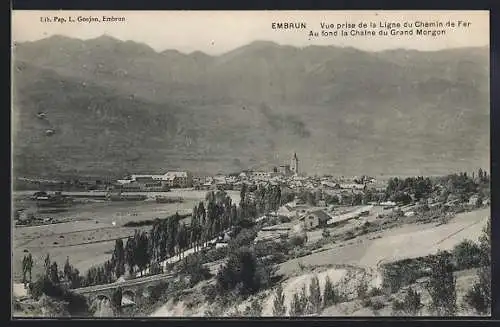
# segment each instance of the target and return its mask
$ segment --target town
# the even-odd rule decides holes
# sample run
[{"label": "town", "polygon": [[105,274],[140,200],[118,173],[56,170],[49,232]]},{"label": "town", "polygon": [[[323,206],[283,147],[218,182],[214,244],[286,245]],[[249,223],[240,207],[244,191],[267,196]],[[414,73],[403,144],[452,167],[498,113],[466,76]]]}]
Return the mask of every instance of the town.
[{"label": "town", "polygon": [[[333,250],[332,257],[326,259],[328,270],[314,274],[325,275],[329,287],[320,280],[324,292],[333,292],[330,279],[348,266],[351,274],[363,272],[363,280],[376,296],[401,292],[411,280],[393,286],[387,276],[380,277],[381,270],[397,267],[402,262],[427,259],[436,250],[408,247],[407,240],[399,238],[390,251],[384,250],[356,259],[356,254],[348,260],[335,258],[343,253],[351,253],[361,242],[370,254],[387,232],[408,226],[418,227],[412,234],[435,232],[452,228],[450,236],[438,235],[438,243],[450,237],[455,239],[450,245],[453,255],[469,255],[456,252],[469,243],[460,243],[460,234],[470,234],[471,216],[476,236],[484,218],[476,215],[489,207],[489,175],[481,169],[476,172],[455,174],[439,177],[390,178],[382,180],[367,176],[351,177],[309,176],[301,169],[298,155],[294,152],[289,162],[267,171],[245,171],[233,174],[197,177],[186,171],[169,171],[163,174],[132,174],[112,182],[81,180],[64,183],[36,181],[39,190],[26,196],[25,207],[16,211],[16,225],[20,227],[75,223],[80,219],[67,217],[73,208],[107,203],[136,208],[135,213],[120,213],[130,216],[121,227],[115,218],[107,223],[100,219],[95,222],[102,235],[79,244],[107,244],[115,248],[91,260],[72,258],[72,241],[64,245],[72,231],[58,233],[61,237],[49,247],[68,250],[55,257],[48,252],[40,253],[36,269],[31,251],[24,249],[22,287],[17,283],[18,291],[24,294],[24,301],[51,292],[60,285],[87,299],[91,308],[85,310],[98,315],[136,315],[148,310],[149,314],[158,314],[164,309],[154,306],[176,286],[175,296],[182,296],[187,288],[200,290],[200,284],[207,283],[203,291],[227,301],[224,291],[233,288],[221,273],[231,274],[230,260],[243,260],[250,248],[255,265],[265,270],[263,278],[261,286],[249,285],[238,300],[239,306],[230,309],[233,314],[274,315],[263,303],[258,304],[252,294],[269,291],[276,269],[289,278],[303,279],[322,266],[315,263]],[[358,298],[368,303],[368,295],[354,295],[345,290],[343,295],[323,295],[324,304],[308,309],[294,302],[294,296],[308,296],[282,288],[291,309],[280,309],[281,315],[319,314],[329,305]],[[169,217],[147,217],[146,211],[173,205]],[[377,312],[387,306],[379,299],[372,309]],[[372,270],[383,262],[385,267],[375,274]],[[32,271],[37,269],[42,273],[35,281]],[[465,267],[478,269],[479,261],[474,262]],[[138,288],[150,289],[149,293],[140,294]],[[152,287],[159,287],[163,290],[157,295]],[[303,265],[306,261],[312,262],[308,269]],[[185,202],[195,208],[186,210]],[[49,235],[40,239],[55,239]],[[101,230],[111,228],[106,234]]]}]

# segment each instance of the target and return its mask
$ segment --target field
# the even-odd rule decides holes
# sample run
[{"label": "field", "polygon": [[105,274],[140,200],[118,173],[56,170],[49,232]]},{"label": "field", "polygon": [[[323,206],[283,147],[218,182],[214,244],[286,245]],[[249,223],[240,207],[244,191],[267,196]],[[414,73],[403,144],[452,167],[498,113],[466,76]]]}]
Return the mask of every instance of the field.
[{"label": "field", "polygon": [[[407,258],[426,256],[435,253],[439,250],[450,250],[466,238],[476,242],[490,215],[490,208],[469,212],[458,214],[446,224],[410,224],[359,236],[353,239],[326,245],[310,255],[290,260],[278,265],[277,273],[283,276],[282,286],[287,307],[295,292],[301,289],[304,284],[307,288],[313,276],[317,274],[322,290],[327,274],[333,283],[343,288],[344,292],[352,294],[360,278],[364,275],[370,287],[381,287],[382,277],[377,268],[380,264]],[[385,304],[382,309],[373,311],[370,307],[365,307],[353,296],[347,301],[325,309],[322,316],[371,316],[375,315],[388,316],[392,313],[390,303],[397,294],[379,300]],[[177,303],[167,302],[152,313],[155,317],[178,316],[201,316],[207,309],[207,305],[187,309],[185,303],[189,302],[185,299]],[[240,312],[256,298],[260,299],[263,316],[271,316],[273,311],[273,293],[267,290],[240,303],[236,303],[234,308],[229,308],[221,314],[230,315],[236,307]],[[463,296],[475,277],[475,270],[457,272],[457,298],[460,306]],[[422,300],[424,304],[429,302],[429,295],[423,288],[421,280],[411,286],[422,293]],[[354,221],[340,228],[339,232],[353,225],[358,223]],[[460,308],[459,315],[467,314],[466,309]],[[422,314],[430,314],[424,310]],[[371,219],[369,216],[361,219]],[[333,227],[330,232],[335,232]]]},{"label": "field", "polygon": [[[21,227],[15,227],[13,231],[13,272],[14,280],[19,281],[22,277],[22,258],[28,252],[32,253],[34,261],[33,277],[42,271],[44,258],[48,252],[52,260],[57,262],[61,268],[68,256],[72,264],[82,273],[92,266],[99,264],[110,258],[114,243],[117,238],[125,238],[133,234],[135,229],[143,229],[150,230],[149,226],[138,228],[123,227],[126,222],[149,220],[156,218],[165,218],[178,212],[182,214],[190,213],[195,204],[205,197],[206,191],[175,190],[161,194],[170,197],[179,197],[183,198],[183,203],[156,203],[153,198],[161,193],[146,193],[150,199],[143,201],[125,201],[115,202],[88,200],[74,205],[66,211],[53,213],[34,213],[44,218],[52,217],[58,220],[68,222],[48,225]],[[28,198],[34,192],[14,192],[14,208],[21,208],[29,206]],[[228,192],[234,201],[239,202],[239,192]],[[87,194],[94,195],[99,192],[88,192]],[[189,223],[189,216],[184,220]],[[77,195],[85,195],[84,191]]]},{"label": "field", "polygon": [[376,267],[383,262],[388,262],[406,258],[413,258],[427,255],[442,250],[449,250],[464,239],[477,240],[488,219],[490,212],[489,208],[459,214],[447,224],[436,226],[437,223],[405,225],[384,231],[367,234],[354,239],[323,247],[322,251],[306,256],[288,261],[280,265],[280,272],[285,275],[291,275],[299,269],[299,264],[307,266],[313,266],[333,264],[346,264],[364,267]]}]

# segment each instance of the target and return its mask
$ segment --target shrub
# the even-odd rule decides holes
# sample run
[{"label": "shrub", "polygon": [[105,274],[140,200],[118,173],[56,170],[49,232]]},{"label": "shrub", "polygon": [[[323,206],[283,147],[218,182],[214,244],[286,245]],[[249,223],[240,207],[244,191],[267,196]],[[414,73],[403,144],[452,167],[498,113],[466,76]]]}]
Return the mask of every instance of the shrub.
[{"label": "shrub", "polygon": [[250,306],[247,306],[244,312],[245,317],[246,316],[255,317],[260,317],[262,312],[262,304],[256,299],[252,301]]},{"label": "shrub", "polygon": [[306,236],[302,235],[294,235],[289,239],[289,243],[292,248],[304,245],[306,241]]},{"label": "shrub", "polygon": [[470,240],[466,240],[455,246],[452,252],[453,258],[457,269],[460,270],[469,269],[474,267],[478,267],[480,265],[481,255],[481,251],[479,246]]},{"label": "shrub", "polygon": [[385,305],[381,300],[374,300],[376,301],[372,301],[371,306],[372,309],[375,310],[379,310],[386,306]]},{"label": "shrub", "polygon": [[42,310],[43,317],[69,317],[70,315],[68,308],[68,304],[67,302],[56,299],[44,295],[40,297],[39,303]]},{"label": "shrub", "polygon": [[237,234],[235,238],[231,239],[229,242],[229,247],[233,249],[237,249],[243,246],[249,246],[254,243],[253,242],[257,236],[257,231],[253,229],[249,228],[244,228],[246,229],[243,229]]},{"label": "shrub", "polygon": [[487,226],[483,229],[483,233],[479,239],[480,257],[480,263],[481,267],[478,271],[478,277],[479,279],[467,293],[464,298],[466,304],[475,309],[480,314],[487,314],[491,309],[491,225],[489,220]]},{"label": "shrub", "polygon": [[377,296],[383,295],[383,292],[381,288],[375,287],[373,289],[372,287],[368,293],[368,296],[372,297]]},{"label": "shrub", "polygon": [[292,300],[291,299],[289,314],[291,316],[299,316],[303,314],[304,310],[301,299],[299,293],[294,293]]},{"label": "shrub", "polygon": [[439,315],[453,316],[456,311],[456,281],[453,272],[453,267],[450,260],[450,254],[446,252],[438,253],[438,254],[431,268],[431,275],[427,287],[432,300],[432,309]]},{"label": "shrub", "polygon": [[338,293],[334,288],[333,284],[330,279],[328,275],[326,278],[324,291],[323,294],[323,307],[327,307],[335,304],[339,302],[340,298]]},{"label": "shrub", "polygon": [[475,310],[479,314],[487,314],[489,311],[489,305],[484,294],[482,289],[480,283],[475,283],[467,292],[464,296],[464,300],[467,305]]},{"label": "shrub", "polygon": [[259,290],[261,281],[257,273],[257,261],[254,253],[249,248],[242,248],[230,254],[227,264],[220,270],[217,276],[217,283],[221,290],[233,290],[238,286],[241,294],[251,294]]},{"label": "shrub", "polygon": [[314,276],[311,281],[309,289],[309,302],[311,306],[313,313],[319,313],[321,309],[322,305],[322,301],[321,294],[318,277]]},{"label": "shrub", "polygon": [[180,273],[189,275],[189,286],[192,287],[201,281],[209,279],[212,276],[208,268],[204,266],[198,256],[191,256],[185,260],[181,266]]},{"label": "shrub", "polygon": [[356,286],[356,293],[358,298],[364,299],[368,294],[368,283],[366,279],[366,276],[363,276],[362,278]]},{"label": "shrub", "polygon": [[114,310],[120,312],[121,310],[122,300],[123,294],[122,289],[121,287],[117,287],[113,292],[111,299],[111,304]]},{"label": "shrub", "polygon": [[169,288],[169,283],[167,282],[162,282],[160,283],[151,289],[150,298],[152,303],[154,303],[161,299],[166,292]]},{"label": "shrub", "polygon": [[413,316],[417,315],[422,307],[421,298],[421,294],[416,291],[410,288],[404,297],[403,301],[395,300],[393,301],[392,308],[393,311],[398,314],[402,313],[406,315]]},{"label": "shrub", "polygon": [[331,236],[331,234],[329,230],[327,229],[323,229],[322,236],[323,238],[327,238]]},{"label": "shrub", "polygon": [[275,291],[273,306],[273,315],[276,316],[284,316],[286,313],[285,298],[281,284],[279,284]]},{"label": "shrub", "polygon": [[47,276],[43,275],[44,276],[39,276],[35,282],[30,284],[29,289],[31,296],[36,299],[40,298],[44,294],[48,296],[55,297],[62,297],[65,293],[63,289],[58,284],[54,284]]}]

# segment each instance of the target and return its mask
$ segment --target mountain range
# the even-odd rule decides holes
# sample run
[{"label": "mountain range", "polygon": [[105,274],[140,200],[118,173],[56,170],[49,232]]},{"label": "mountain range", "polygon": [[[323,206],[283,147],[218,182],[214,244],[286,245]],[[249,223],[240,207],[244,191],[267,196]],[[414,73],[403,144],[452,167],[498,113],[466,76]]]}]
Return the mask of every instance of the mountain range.
[{"label": "mountain range", "polygon": [[257,41],[221,55],[211,56],[201,52],[186,54],[173,50],[158,52],[145,44],[104,36],[87,40],[56,36],[36,41],[15,44],[13,52],[13,148],[14,174],[18,176],[121,175],[128,173],[158,173],[175,169],[187,169],[199,174],[238,171],[244,169],[270,169],[287,161],[294,152],[298,154],[303,171],[309,174],[376,175],[382,174],[401,175],[440,174],[458,170],[473,170],[489,166],[489,48],[461,48],[429,52],[401,49],[377,52],[331,46],[291,47],[265,41]]}]

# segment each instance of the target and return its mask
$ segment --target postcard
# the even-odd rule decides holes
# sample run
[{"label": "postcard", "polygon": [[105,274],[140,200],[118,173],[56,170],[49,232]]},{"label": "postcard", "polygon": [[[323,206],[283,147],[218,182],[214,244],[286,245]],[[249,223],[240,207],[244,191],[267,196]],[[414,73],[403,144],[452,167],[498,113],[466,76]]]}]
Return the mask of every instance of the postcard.
[{"label": "postcard", "polygon": [[34,11],[12,11],[12,314],[14,318],[71,317],[260,317],[487,316],[491,315],[489,11]]}]

